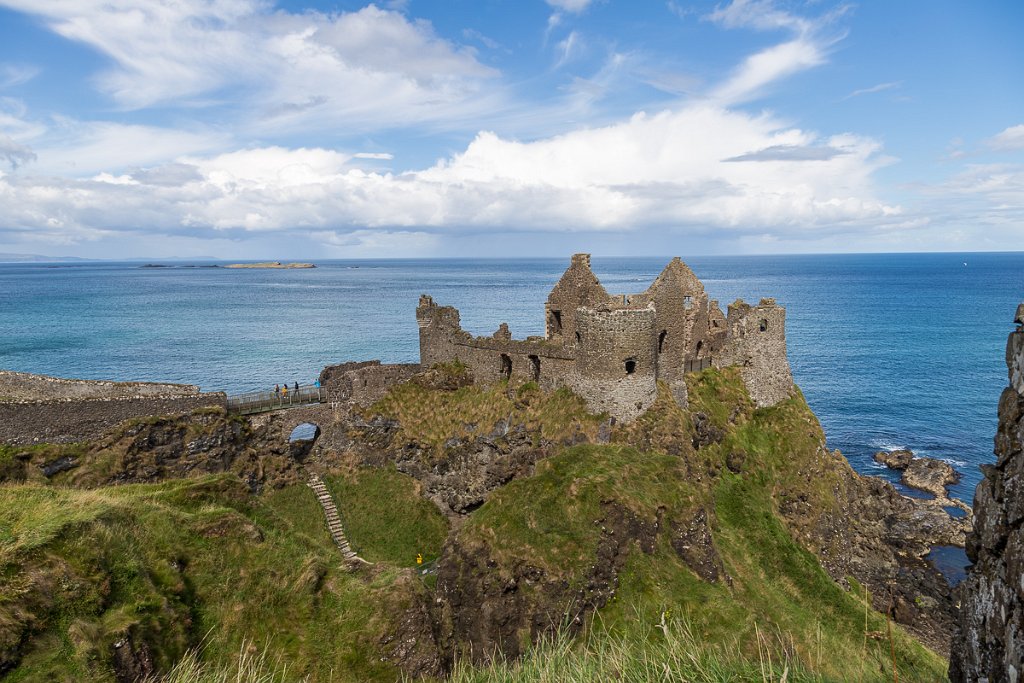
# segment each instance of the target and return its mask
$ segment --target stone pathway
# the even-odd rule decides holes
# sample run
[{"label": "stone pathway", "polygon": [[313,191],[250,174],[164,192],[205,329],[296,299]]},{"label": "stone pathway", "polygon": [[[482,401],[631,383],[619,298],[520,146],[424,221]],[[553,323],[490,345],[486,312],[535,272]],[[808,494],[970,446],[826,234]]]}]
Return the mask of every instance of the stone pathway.
[{"label": "stone pathway", "polygon": [[346,538],[337,507],[326,486],[318,475],[312,473],[307,484],[314,492],[325,514],[328,527],[335,543],[340,550],[347,565],[370,564],[358,556],[351,548]]}]

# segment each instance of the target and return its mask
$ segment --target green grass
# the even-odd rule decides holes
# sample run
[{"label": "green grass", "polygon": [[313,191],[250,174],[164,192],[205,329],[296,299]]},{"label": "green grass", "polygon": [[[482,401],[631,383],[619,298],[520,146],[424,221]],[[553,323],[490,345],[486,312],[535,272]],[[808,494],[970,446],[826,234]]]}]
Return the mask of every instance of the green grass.
[{"label": "green grass", "polygon": [[127,636],[150,645],[157,663],[165,670],[207,634],[204,656],[221,663],[235,662],[243,642],[260,643],[287,663],[294,674],[335,681],[394,680],[395,669],[381,661],[377,643],[408,596],[395,570],[383,566],[356,576],[346,570],[330,540],[321,512],[306,486],[298,486],[261,498],[252,498],[237,477],[219,476],[195,480],[83,490],[23,485],[0,487],[0,536],[3,540],[0,572],[0,656],[14,646],[23,634],[36,634],[19,666],[6,680],[112,680],[110,661],[113,643]]},{"label": "green grass", "polygon": [[[594,621],[588,647],[614,647],[647,658],[650,633],[637,625],[657,622],[665,611],[678,616],[701,642],[711,646],[727,643],[748,663],[768,654],[791,661],[790,681],[795,671],[813,672],[824,680],[893,680],[885,618],[871,610],[865,630],[863,588],[845,592],[821,567],[816,557],[798,545],[775,511],[776,496],[806,495],[821,515],[833,511],[841,468],[824,449],[821,428],[800,394],[774,407],[754,410],[736,372],[711,370],[690,377],[691,408],[705,413],[723,432],[722,441],[677,457],[620,446],[576,446],[538,463],[536,476],[514,482],[494,493],[459,532],[460,543],[484,548],[499,563],[495,571],[525,560],[572,584],[582,580],[600,539],[601,503],[617,502],[653,524],[660,508],[665,523],[684,518],[699,506],[708,511],[714,543],[730,580],[711,583],[699,579],[672,550],[667,532],[659,535],[654,554],[646,555],[634,548],[620,573],[618,591]],[[947,663],[893,624],[892,629],[897,671],[902,681],[942,681]],[[600,669],[589,670],[574,647],[564,651],[571,661],[550,676],[550,680],[585,680],[587,673],[600,677]],[[653,431],[673,422],[683,427],[678,410],[667,406],[643,419]],[[724,468],[727,455],[736,451],[746,455],[741,475]],[[496,672],[500,680],[529,680],[529,675],[509,666]],[[541,668],[562,645],[548,644],[552,650],[528,665]],[[616,432],[616,438],[634,442],[637,438],[635,427]],[[747,680],[734,671],[720,680]],[[761,680],[754,668],[751,680]]]},{"label": "green grass", "polygon": [[397,566],[416,567],[416,554],[422,554],[425,562],[431,562],[438,557],[448,532],[448,523],[437,507],[419,495],[420,485],[415,479],[400,473],[392,467],[384,468],[360,468],[325,480],[339,510],[349,542],[359,555],[370,562],[387,562]]},{"label": "green grass", "polygon": [[368,415],[382,415],[399,420],[401,424],[401,438],[428,446],[436,459],[442,455],[444,443],[452,437],[465,438],[488,434],[500,420],[507,420],[512,424],[522,424],[542,438],[558,443],[580,432],[593,436],[605,417],[589,414],[583,400],[566,389],[543,393],[533,382],[517,387],[510,398],[508,383],[502,382],[488,387],[464,386],[452,391],[436,391],[410,381],[393,388],[367,411]]},{"label": "green grass", "polygon": [[[537,462],[535,474],[495,490],[455,533],[464,550],[484,549],[497,575],[524,561],[545,570],[544,580],[580,586],[593,566],[609,504],[626,509],[651,526],[661,520],[653,553],[645,554],[633,543],[619,571],[613,598],[588,620],[578,638],[556,636],[530,647],[520,661],[479,666],[458,662],[452,681],[775,681],[892,680],[889,628],[883,615],[864,611],[866,596],[859,583],[846,592],[824,572],[814,555],[801,547],[775,511],[781,500],[803,495],[817,515],[834,514],[845,467],[824,450],[820,425],[799,394],[771,408],[755,410],[735,369],[706,371],[687,376],[690,410],[679,409],[663,385],[653,409],[634,424],[614,430],[614,444],[569,447]],[[438,556],[449,532],[446,518],[420,494],[419,483],[391,468],[356,468],[325,477],[354,548],[374,565],[352,574],[343,567],[314,494],[303,484],[255,496],[233,475],[94,489],[74,489],[33,483],[0,485],[0,668],[23,637],[30,639],[20,665],[4,680],[112,680],[112,643],[127,638],[149,645],[171,683],[396,680],[399,672],[381,659],[380,643],[405,608],[434,587],[408,571],[419,552],[429,562]],[[539,437],[557,444],[579,432],[592,435],[602,421],[566,390],[546,394],[533,385],[436,390],[410,382],[394,389],[369,411],[400,419],[404,437],[430,447],[437,458],[449,437],[486,434],[500,418],[526,424]],[[717,554],[729,579],[702,581],[671,547],[672,523],[690,519],[697,508],[706,511]],[[943,680],[946,663],[893,625],[892,642],[900,681]],[[721,441],[693,450],[692,412],[702,412],[722,433]],[[724,466],[730,453],[745,456],[740,474]],[[16,449],[0,449],[0,469],[13,466]],[[48,457],[70,447],[35,447],[33,458]],[[520,595],[526,606],[540,595],[523,584]]]}]

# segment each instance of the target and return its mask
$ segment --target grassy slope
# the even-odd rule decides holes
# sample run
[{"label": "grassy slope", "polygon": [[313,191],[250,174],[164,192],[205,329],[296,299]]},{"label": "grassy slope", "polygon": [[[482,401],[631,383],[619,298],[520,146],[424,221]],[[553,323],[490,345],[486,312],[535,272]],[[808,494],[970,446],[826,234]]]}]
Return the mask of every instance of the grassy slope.
[{"label": "grassy slope", "polygon": [[[205,656],[212,661],[229,662],[254,643],[287,663],[291,674],[312,674],[316,680],[394,680],[395,670],[381,662],[376,643],[403,597],[394,590],[399,570],[385,566],[355,576],[342,569],[313,493],[304,486],[293,487],[251,499],[237,479],[228,475],[195,480],[83,490],[27,485],[0,486],[0,641],[12,633],[18,611],[35,613],[42,621],[37,635],[21,664],[7,680],[113,680],[108,660],[111,644],[127,634],[154,644],[155,659],[165,670],[188,649],[205,638]],[[419,506],[408,481],[378,485],[376,491],[387,495],[376,508]],[[415,517],[392,514],[391,521],[405,528],[426,527],[437,533],[440,515],[428,520],[421,509]]]},{"label": "grassy slope", "polygon": [[[697,505],[709,504],[714,511],[713,537],[733,585],[703,583],[676,555],[662,533],[655,554],[648,556],[634,551],[620,576],[620,591],[593,622],[588,646],[577,653],[583,658],[613,642],[619,650],[641,661],[653,637],[650,627],[668,613],[701,639],[740,650],[750,662],[758,660],[759,646],[771,648],[776,662],[785,657],[801,671],[818,673],[827,680],[892,680],[892,666],[886,621],[880,614],[869,612],[866,630],[863,593],[844,591],[822,570],[815,557],[796,544],[774,511],[772,493],[778,487],[803,485],[816,505],[829,506],[830,477],[808,483],[799,472],[802,463],[819,457],[821,429],[800,395],[770,409],[754,411],[733,372],[707,371],[691,378],[691,408],[704,412],[725,434],[721,442],[701,449],[697,463],[714,467],[718,475],[698,481],[683,466],[683,459],[616,446],[578,446],[542,462],[533,478],[514,482],[498,492],[474,514],[462,531],[465,542],[487,544],[494,556],[505,559],[526,558],[572,580],[587,565],[599,536],[600,501],[615,499],[651,521],[661,506],[667,520]],[[894,625],[893,644],[901,681],[932,681],[944,679],[946,663]],[[727,454],[742,450],[746,465],[742,474],[732,474],[724,465]],[[648,415],[648,430],[657,430],[659,422],[680,420],[669,407],[663,415]],[[584,665],[569,661],[559,680],[581,680],[570,673]],[[491,673],[509,676],[508,668],[498,666]],[[539,651],[526,669],[547,656]],[[505,680],[528,680],[525,672]],[[464,680],[478,680],[479,671]]]},{"label": "grassy slope", "polygon": [[489,433],[500,420],[507,420],[509,424],[523,424],[532,431],[536,430],[542,438],[558,443],[579,433],[594,436],[604,417],[589,414],[582,399],[564,388],[545,394],[533,382],[522,385],[510,396],[507,381],[487,387],[472,385],[461,387],[454,391],[441,392],[410,382],[394,388],[366,412],[400,420],[401,438],[431,447],[437,457],[441,455],[445,441],[453,437],[465,438]]},{"label": "grassy slope", "polygon": [[385,562],[401,567],[416,567],[416,555],[421,553],[426,563],[432,561],[440,555],[442,545],[448,533],[448,523],[433,504],[419,495],[420,486],[417,481],[390,468],[361,468],[332,477],[327,477],[326,482],[339,509],[349,542],[359,555],[370,562]]},{"label": "grassy slope", "polygon": [[[158,661],[165,665],[206,637],[203,658],[211,681],[232,672],[240,653],[266,652],[279,680],[394,680],[395,671],[379,660],[376,643],[404,596],[395,594],[401,567],[412,565],[416,552],[435,558],[447,529],[444,519],[418,496],[418,484],[393,470],[358,469],[327,478],[355,547],[377,565],[374,571],[353,576],[341,570],[316,501],[306,486],[296,486],[253,499],[233,476],[77,491],[31,484],[0,486],[0,643],[21,609],[47,615],[23,662],[8,680],[110,680],[105,663],[112,642],[128,632],[158,644]],[[459,668],[455,680],[579,681],[631,676],[643,681],[666,667],[689,680],[774,680],[787,668],[790,680],[891,680],[888,639],[865,636],[863,601],[857,591],[843,592],[791,538],[772,509],[779,488],[804,491],[813,504],[828,508],[836,482],[829,473],[808,479],[801,471],[820,456],[821,428],[799,395],[775,408],[754,411],[734,371],[707,371],[690,377],[691,410],[703,412],[724,438],[693,453],[690,416],[663,399],[638,424],[615,433],[616,445],[573,447],[539,463],[536,475],[496,490],[459,531],[464,541],[486,544],[498,559],[524,558],[572,581],[582,576],[598,540],[602,501],[615,500],[651,521],[661,506],[668,521],[700,506],[712,512],[712,532],[732,585],[702,582],[677,556],[662,532],[653,556],[633,551],[620,575],[617,595],[591,622],[583,638],[539,645],[519,664]],[[505,387],[440,392],[405,384],[375,408],[402,420],[405,435],[436,447],[474,421],[484,430],[497,419],[533,420],[552,441],[595,429],[601,418],[586,416],[576,398],[563,392],[546,396],[528,386],[509,399]],[[894,644],[901,680],[941,680],[946,664],[894,627]],[[727,455],[744,454],[744,472],[734,475],[724,466]],[[885,619],[871,612],[867,631],[875,636],[886,631]],[[762,678],[761,666],[770,651],[776,674]],[[32,585],[40,585],[51,599],[32,598]]]}]

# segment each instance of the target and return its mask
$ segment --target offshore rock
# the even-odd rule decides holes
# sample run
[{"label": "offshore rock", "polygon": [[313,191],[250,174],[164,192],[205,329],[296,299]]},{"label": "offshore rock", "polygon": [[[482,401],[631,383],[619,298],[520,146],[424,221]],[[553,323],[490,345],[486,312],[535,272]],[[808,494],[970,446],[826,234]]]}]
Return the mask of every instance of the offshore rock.
[{"label": "offshore rock", "polygon": [[984,477],[977,487],[975,499],[975,524],[967,542],[968,557],[973,563],[962,586],[958,633],[954,636],[950,665],[950,678],[954,683],[980,681],[1016,683],[1024,678],[1024,445],[1024,303],[1017,310],[1015,318],[1019,328],[1009,335],[1006,355],[1010,384],[1001,395],[998,408],[999,424],[995,440],[996,464],[983,466]]},{"label": "offshore rock", "polygon": [[910,465],[913,458],[913,452],[905,449],[900,449],[891,451],[878,451],[873,456],[875,461],[886,466],[891,469],[900,470],[904,470]]},{"label": "offshore rock", "polygon": [[915,458],[904,471],[902,478],[903,484],[930,493],[938,498],[946,498],[946,485],[957,483],[959,476],[953,468],[946,462],[930,458]]}]

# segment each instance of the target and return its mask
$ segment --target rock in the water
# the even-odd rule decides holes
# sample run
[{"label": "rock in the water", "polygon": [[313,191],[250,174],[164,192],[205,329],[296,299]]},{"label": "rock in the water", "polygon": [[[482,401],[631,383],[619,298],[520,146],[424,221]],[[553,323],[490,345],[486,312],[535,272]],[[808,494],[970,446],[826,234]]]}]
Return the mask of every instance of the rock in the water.
[{"label": "rock in the water", "polygon": [[930,458],[916,458],[911,461],[904,471],[901,481],[906,485],[932,494],[938,498],[945,498],[947,494],[945,486],[955,483],[960,479],[958,473],[946,462]]},{"label": "rock in the water", "polygon": [[891,451],[879,451],[874,454],[874,460],[879,463],[884,465],[891,469],[904,470],[910,465],[913,458],[913,453],[909,450],[900,449]]},{"label": "rock in the water", "polygon": [[1019,683],[1024,677],[1024,530],[1024,384],[1021,370],[1024,366],[1024,310],[1019,306],[1015,318],[1020,326],[1009,336],[1006,358],[1011,384],[1004,390],[999,402],[999,424],[995,442],[996,464],[981,466],[985,477],[977,487],[975,501],[975,524],[967,540],[967,555],[973,563],[961,588],[961,606],[958,628],[952,642],[949,677],[954,683],[982,681]]}]

